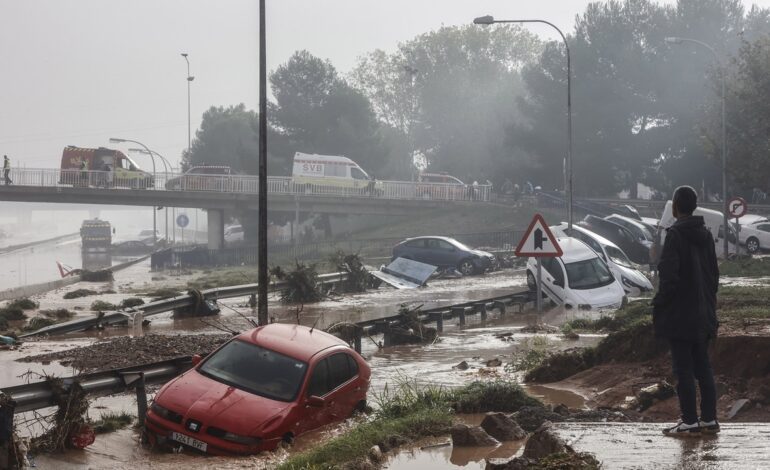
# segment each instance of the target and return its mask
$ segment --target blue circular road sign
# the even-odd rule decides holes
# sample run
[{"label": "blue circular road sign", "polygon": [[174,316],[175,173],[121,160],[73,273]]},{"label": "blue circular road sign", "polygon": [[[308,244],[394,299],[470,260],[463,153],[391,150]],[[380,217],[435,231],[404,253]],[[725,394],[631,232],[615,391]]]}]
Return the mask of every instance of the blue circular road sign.
[{"label": "blue circular road sign", "polygon": [[185,214],[179,214],[176,219],[176,222],[179,227],[184,228],[189,224],[189,219],[187,215]]}]

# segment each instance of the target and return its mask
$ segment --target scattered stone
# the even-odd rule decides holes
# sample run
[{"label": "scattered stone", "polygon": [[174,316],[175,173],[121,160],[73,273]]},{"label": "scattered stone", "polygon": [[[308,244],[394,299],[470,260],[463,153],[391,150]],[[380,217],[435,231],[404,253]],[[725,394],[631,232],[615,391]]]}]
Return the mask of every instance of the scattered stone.
[{"label": "scattered stone", "polygon": [[572,449],[559,437],[551,430],[552,426],[551,422],[546,421],[543,425],[538,428],[528,439],[522,456],[531,459],[540,459],[553,454],[572,452]]},{"label": "scattered stone", "polygon": [[373,462],[378,463],[376,462],[381,462],[383,459],[383,453],[378,445],[374,445],[374,446],[370,448],[367,454],[368,458]]},{"label": "scattered stone", "polygon": [[562,416],[568,416],[570,413],[569,408],[564,404],[560,404],[556,406],[555,406],[552,411]]},{"label": "scattered stone", "polygon": [[472,427],[464,424],[455,424],[450,430],[452,441],[454,446],[459,447],[495,446],[499,444],[497,440],[491,436],[479,426]]},{"label": "scattered stone", "polygon": [[653,403],[667,399],[675,395],[675,388],[664,380],[658,383],[641,389],[636,396],[637,410],[641,412],[649,408]]},{"label": "scattered stone", "polygon": [[503,413],[495,412],[491,412],[486,414],[480,426],[485,432],[494,438],[499,441],[511,441],[523,439],[527,434],[513,419]]},{"label": "scattered stone", "polygon": [[568,331],[567,333],[566,331],[563,335],[565,339],[574,340],[578,340],[580,339],[580,335],[577,333],[573,331]]},{"label": "scattered stone", "polygon": [[502,361],[498,358],[496,358],[486,361],[486,367],[499,367],[502,365]]},{"label": "scattered stone", "polygon": [[559,422],[565,421],[564,417],[545,408],[530,406],[522,406],[517,412],[512,414],[511,418],[517,422],[521,428],[528,432],[533,432],[542,426],[546,421]]},{"label": "scattered stone", "polygon": [[453,367],[454,369],[463,370],[467,370],[469,367],[467,361],[463,360],[463,361]]},{"label": "scattered stone", "polygon": [[517,457],[510,460],[498,459],[488,459],[486,463],[485,470],[529,470],[533,468],[536,468],[537,462],[524,457]]},{"label": "scattered stone", "polygon": [[727,415],[726,419],[732,419],[738,413],[749,403],[749,399],[740,399],[735,401]]}]

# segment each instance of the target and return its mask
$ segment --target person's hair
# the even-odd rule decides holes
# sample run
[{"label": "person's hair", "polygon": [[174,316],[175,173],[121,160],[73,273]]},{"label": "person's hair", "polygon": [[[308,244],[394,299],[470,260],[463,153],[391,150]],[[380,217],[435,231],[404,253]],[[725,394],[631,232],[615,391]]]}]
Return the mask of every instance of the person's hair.
[{"label": "person's hair", "polygon": [[673,204],[677,209],[678,213],[682,215],[691,215],[697,206],[697,193],[691,186],[680,186],[675,191],[673,197]]}]

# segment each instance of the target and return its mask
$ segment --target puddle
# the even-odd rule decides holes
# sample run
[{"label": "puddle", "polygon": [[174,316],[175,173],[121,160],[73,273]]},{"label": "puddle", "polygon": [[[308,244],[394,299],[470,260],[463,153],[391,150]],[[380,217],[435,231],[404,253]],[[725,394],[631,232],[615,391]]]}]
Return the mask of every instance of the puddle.
[{"label": "puddle", "polygon": [[430,443],[411,449],[402,451],[388,460],[384,468],[398,470],[439,470],[449,468],[477,469],[482,470],[486,468],[486,459],[509,459],[516,455],[523,446],[525,440],[503,443],[496,447],[453,447],[447,438],[440,441]]}]

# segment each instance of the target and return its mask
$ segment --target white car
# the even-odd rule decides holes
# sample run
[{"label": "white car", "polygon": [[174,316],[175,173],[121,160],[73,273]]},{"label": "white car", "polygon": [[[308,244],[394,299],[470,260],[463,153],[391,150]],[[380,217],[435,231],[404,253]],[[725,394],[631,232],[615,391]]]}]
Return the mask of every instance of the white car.
[{"label": "white car", "polygon": [[[586,309],[619,308],[626,299],[624,289],[614,277],[610,269],[600,256],[580,240],[570,237],[556,238],[564,253],[561,258],[541,258],[542,268],[542,292],[557,304],[569,309],[575,308]],[[527,265],[527,284],[533,291],[536,287],[536,258],[529,258]]]},{"label": "white car", "polygon": [[244,233],[242,225],[233,225],[226,228],[224,232],[224,238],[226,242],[230,243],[243,242],[244,240]]},{"label": "white car", "polygon": [[770,222],[760,222],[747,225],[741,225],[739,235],[740,244],[745,244],[747,251],[752,254],[757,253],[761,250],[766,249],[764,250],[770,249]]},{"label": "white car", "polygon": [[555,236],[569,236],[581,240],[602,258],[608,265],[615,279],[621,283],[625,292],[630,295],[639,295],[640,293],[652,291],[653,287],[650,281],[617,245],[605,238],[581,226],[573,225],[571,230],[567,228],[567,222],[550,227]]}]

